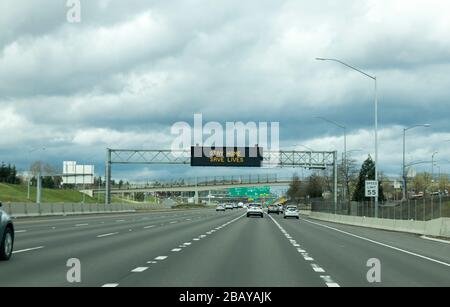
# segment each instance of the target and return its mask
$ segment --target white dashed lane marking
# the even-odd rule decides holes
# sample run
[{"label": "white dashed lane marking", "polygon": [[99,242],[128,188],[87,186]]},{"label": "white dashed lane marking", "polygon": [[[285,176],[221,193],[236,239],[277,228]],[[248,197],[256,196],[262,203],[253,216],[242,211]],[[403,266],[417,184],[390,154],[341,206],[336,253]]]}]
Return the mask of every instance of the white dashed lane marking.
[{"label": "white dashed lane marking", "polygon": [[120,233],[116,232],[114,233],[110,233],[99,235],[96,237],[99,238],[107,237],[111,236],[119,234]]},{"label": "white dashed lane marking", "polygon": [[136,273],[140,273],[145,271],[149,268],[147,267],[138,267],[134,269],[130,272]]},{"label": "white dashed lane marking", "polygon": [[155,225],[151,225],[144,227],[144,229],[147,229],[155,227]]},{"label": "white dashed lane marking", "polygon": [[159,256],[155,258],[155,260],[160,261],[164,260],[168,258],[167,256]]},{"label": "white dashed lane marking", "polygon": [[[279,229],[285,236],[289,241],[293,247],[295,247],[298,252],[302,255],[305,261],[314,261],[314,260],[307,252],[307,251],[302,248],[301,248],[300,244],[296,243],[298,242],[292,238],[289,233],[287,233],[285,229],[273,218],[269,216],[275,224]],[[330,276],[326,275],[327,276],[321,275],[320,277],[325,283],[327,287],[340,287],[338,283],[336,283],[332,280]],[[324,269],[317,264],[313,263],[311,266],[315,273],[324,273],[325,271]]]},{"label": "white dashed lane marking", "polygon": [[338,283],[336,283],[332,280],[330,276],[325,276],[321,275],[320,278],[322,278],[327,286],[330,287],[340,287]]},{"label": "white dashed lane marking", "polygon": [[316,264],[311,264],[312,267],[315,272],[323,273],[326,271],[318,265]]},{"label": "white dashed lane marking", "polygon": [[[227,226],[241,218],[246,215],[242,215],[226,223],[219,227],[208,232],[207,233],[207,234],[211,234]],[[183,248],[184,248],[189,246],[193,244],[190,242],[185,242],[177,248],[173,248],[170,252],[181,252]],[[166,260],[169,256],[158,256],[152,261],[147,261],[147,264],[157,264],[159,260],[160,261]],[[150,267],[138,267],[134,269],[130,272],[136,273],[140,273],[145,271]],[[110,283],[102,286],[103,287],[116,287],[120,284],[116,283]],[[206,235],[201,235],[197,238],[194,238],[193,241],[198,241],[208,236]],[[102,237],[114,235],[119,233],[109,233],[111,234],[106,234],[98,236],[96,237]],[[144,227],[144,229],[150,228],[156,226],[154,225],[151,225]]]}]

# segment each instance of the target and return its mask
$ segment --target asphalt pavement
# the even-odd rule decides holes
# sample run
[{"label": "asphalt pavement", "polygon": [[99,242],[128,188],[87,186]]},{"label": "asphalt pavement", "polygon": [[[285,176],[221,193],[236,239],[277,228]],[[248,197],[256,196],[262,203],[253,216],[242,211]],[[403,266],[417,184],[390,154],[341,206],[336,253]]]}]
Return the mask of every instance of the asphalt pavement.
[{"label": "asphalt pavement", "polygon": [[[450,286],[450,244],[426,240],[415,235],[377,230],[318,221],[303,217],[299,220],[293,219],[283,219],[281,215],[246,218],[244,209],[222,212],[207,209],[167,212],[68,217],[39,218],[15,220],[16,238],[13,258],[8,262],[0,262],[0,287],[11,286],[60,286],[125,287],[129,286],[228,287],[287,287],[410,286]],[[70,283],[67,279],[69,259],[78,259],[80,263],[81,282]],[[369,282],[367,275],[373,276],[373,260],[378,261],[377,282]]]}]

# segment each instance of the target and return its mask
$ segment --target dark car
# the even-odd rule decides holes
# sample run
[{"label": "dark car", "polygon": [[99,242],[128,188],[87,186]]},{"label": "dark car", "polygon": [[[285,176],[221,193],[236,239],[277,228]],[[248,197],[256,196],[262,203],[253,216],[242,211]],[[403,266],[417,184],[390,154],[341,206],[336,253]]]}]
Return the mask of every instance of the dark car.
[{"label": "dark car", "polygon": [[273,213],[278,214],[280,213],[279,210],[278,206],[276,205],[269,205],[268,208],[268,214]]},{"label": "dark car", "polygon": [[14,241],[14,227],[11,218],[7,215],[5,211],[2,210],[2,205],[0,202],[0,260],[9,260],[12,256]]}]

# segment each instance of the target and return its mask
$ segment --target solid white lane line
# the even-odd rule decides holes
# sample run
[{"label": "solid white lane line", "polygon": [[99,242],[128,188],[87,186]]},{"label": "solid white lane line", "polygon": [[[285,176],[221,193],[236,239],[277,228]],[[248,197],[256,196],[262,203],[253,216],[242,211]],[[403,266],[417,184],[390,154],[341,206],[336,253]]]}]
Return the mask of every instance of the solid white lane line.
[{"label": "solid white lane line", "polygon": [[155,258],[155,260],[160,261],[164,260],[168,258],[167,256],[159,256]]},{"label": "solid white lane line", "polygon": [[125,220],[116,220],[116,222],[125,222]]},{"label": "solid white lane line", "polygon": [[111,236],[118,234],[120,233],[118,232],[113,232],[115,233],[110,233],[99,235],[98,234],[97,238],[101,238]]},{"label": "solid white lane line", "polygon": [[17,230],[15,231],[16,235],[18,233],[25,233],[28,231],[26,230]]},{"label": "solid white lane line", "polygon": [[412,252],[396,247],[367,238],[351,233],[332,227],[318,223],[309,221],[307,220],[303,220],[309,223],[333,230],[356,238],[370,242],[375,244],[395,250],[401,252],[420,258],[433,262],[449,267],[450,267],[450,263],[448,263],[441,261],[425,256]]},{"label": "solid white lane line", "polygon": [[38,246],[40,247],[36,247],[24,249],[15,251],[13,251],[13,254],[21,253],[25,252],[32,251],[40,249],[42,249],[45,247],[43,246]]},{"label": "solid white lane line", "polygon": [[109,283],[111,284],[106,284],[101,287],[105,288],[112,288],[117,287],[120,285],[117,283]]},{"label": "solid white lane line", "polygon": [[424,235],[420,237],[423,239],[424,239],[437,242],[443,243],[450,244],[450,241],[446,240],[439,239],[428,237]]},{"label": "solid white lane line", "polygon": [[147,267],[138,267],[134,269],[130,272],[136,273],[140,273],[145,271],[149,268]]},{"label": "solid white lane line", "polygon": [[144,229],[147,229],[155,227],[155,225],[151,225],[144,227]]}]

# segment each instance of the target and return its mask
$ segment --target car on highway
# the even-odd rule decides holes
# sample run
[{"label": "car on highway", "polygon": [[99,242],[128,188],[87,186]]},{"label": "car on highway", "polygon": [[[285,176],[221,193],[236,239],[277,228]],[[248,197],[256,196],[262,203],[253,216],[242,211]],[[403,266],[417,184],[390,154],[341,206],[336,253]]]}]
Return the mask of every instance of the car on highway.
[{"label": "car on highway", "polygon": [[284,206],[282,205],[278,205],[278,207],[279,213],[283,213],[284,209]]},{"label": "car on highway", "polygon": [[225,209],[228,210],[233,210],[233,205],[229,203],[228,202],[225,206]]},{"label": "car on highway", "polygon": [[216,207],[216,211],[225,211],[225,206],[221,204]]},{"label": "car on highway", "polygon": [[239,208],[244,208],[244,203],[243,202],[239,202],[238,205]]},{"label": "car on highway", "polygon": [[247,210],[247,217],[254,216],[260,216],[261,218],[265,217],[263,215],[263,209],[261,204],[260,204],[252,203],[254,204],[249,204]]},{"label": "car on highway", "polygon": [[294,218],[299,219],[299,213],[297,208],[298,207],[290,205],[292,206],[287,206],[285,210],[284,211],[284,218]]},{"label": "car on highway", "polygon": [[269,205],[268,208],[267,213],[268,211],[268,214],[274,213],[278,215],[280,213],[279,208],[277,205]]},{"label": "car on highway", "polygon": [[10,217],[6,212],[2,210],[2,205],[0,202],[0,261],[5,260],[9,260],[12,256],[14,241],[14,227],[12,221]]},{"label": "car on highway", "polygon": [[233,209],[239,209],[238,204],[237,203],[233,203]]}]

